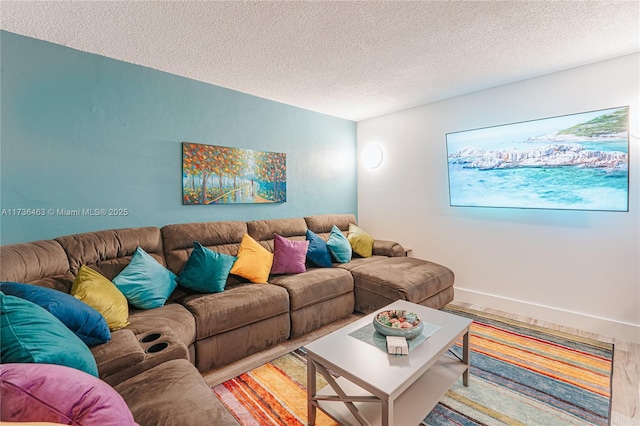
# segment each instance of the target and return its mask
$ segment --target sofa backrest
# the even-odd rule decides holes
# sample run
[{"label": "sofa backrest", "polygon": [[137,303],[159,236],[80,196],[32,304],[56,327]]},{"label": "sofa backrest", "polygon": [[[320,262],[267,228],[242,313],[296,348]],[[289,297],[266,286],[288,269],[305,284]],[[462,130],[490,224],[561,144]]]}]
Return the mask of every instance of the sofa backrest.
[{"label": "sofa backrest", "polygon": [[71,273],[67,255],[59,243],[54,240],[43,240],[39,241],[10,245],[0,246],[0,281],[9,281],[32,284],[50,288],[69,293],[74,279],[74,274]]},{"label": "sofa backrest", "polygon": [[239,221],[222,221],[214,222],[191,223],[168,225],[161,228],[165,257],[168,269],[177,274],[181,272],[189,257],[195,241],[212,250],[229,255],[237,255],[239,246],[245,233],[247,233],[247,223]]},{"label": "sofa backrest", "polygon": [[350,223],[357,225],[356,217],[352,214],[324,214],[322,215],[317,215],[305,217],[304,219],[309,230],[319,235],[324,239],[327,240],[334,224],[346,235]]},{"label": "sofa backrest", "polygon": [[291,218],[289,219],[280,219],[262,220],[247,222],[247,229],[250,236],[268,250],[273,252],[274,244],[274,234],[297,241],[305,241],[307,228],[304,218]]},{"label": "sofa backrest", "polygon": [[152,227],[128,228],[99,231],[59,237],[54,240],[46,240],[10,245],[0,246],[0,281],[13,281],[33,284],[69,292],[76,274],[82,264],[93,268],[111,280],[127,266],[137,247],[141,248],[174,273],[179,274],[183,269],[196,241],[211,249],[225,254],[236,255],[244,234],[248,234],[268,250],[273,251],[273,235],[277,234],[293,240],[304,240],[308,228],[326,240],[330,233],[332,226],[336,225],[346,234],[350,223],[357,224],[354,214],[325,214],[299,218],[262,220],[246,222],[238,221],[223,221],[167,225],[162,228]]},{"label": "sofa backrest", "polygon": [[86,265],[98,271],[111,280],[121,272],[129,263],[136,249],[140,247],[164,266],[166,266],[160,229],[156,227],[143,227],[139,228],[129,228],[108,230],[71,235],[55,238],[66,252],[71,273],[75,276],[81,265]]}]

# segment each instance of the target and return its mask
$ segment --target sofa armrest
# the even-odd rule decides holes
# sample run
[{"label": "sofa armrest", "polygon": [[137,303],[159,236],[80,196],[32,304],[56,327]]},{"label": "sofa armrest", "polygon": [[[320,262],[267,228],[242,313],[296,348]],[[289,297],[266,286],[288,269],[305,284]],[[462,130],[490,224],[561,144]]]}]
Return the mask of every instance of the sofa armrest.
[{"label": "sofa armrest", "polygon": [[406,252],[404,248],[398,243],[394,241],[380,240],[375,240],[374,242],[372,255],[376,255],[392,257],[402,257],[406,256]]},{"label": "sofa armrest", "polygon": [[175,335],[169,327],[163,326],[141,334],[135,334],[129,329],[120,330],[113,332],[111,341],[105,344],[96,346],[91,349],[98,366],[99,375],[100,379],[113,386],[167,361],[177,359],[184,359],[189,360],[189,352],[187,348]]},{"label": "sofa armrest", "polygon": [[91,351],[96,361],[100,378],[108,377],[118,372],[126,369],[144,360],[145,354],[136,337],[131,330],[124,329],[111,332],[111,341],[107,343],[91,347]]}]

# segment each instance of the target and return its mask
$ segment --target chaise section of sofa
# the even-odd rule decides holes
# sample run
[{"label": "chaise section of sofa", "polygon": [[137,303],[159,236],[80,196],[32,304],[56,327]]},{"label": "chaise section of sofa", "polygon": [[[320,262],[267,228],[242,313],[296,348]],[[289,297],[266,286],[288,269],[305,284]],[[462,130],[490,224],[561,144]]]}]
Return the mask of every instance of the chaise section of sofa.
[{"label": "chaise section of sofa", "polygon": [[[225,365],[270,347],[290,337],[289,297],[285,289],[274,285],[265,283],[259,284],[249,283],[233,275],[229,275],[224,291],[219,293],[204,294],[180,288],[181,294],[174,299],[188,310],[196,320],[195,364],[201,372]],[[229,255],[237,255],[242,238],[247,232],[246,222],[232,221],[167,225],[162,228],[163,243],[168,268],[178,275],[182,271],[193,249],[195,241],[212,250]]]},{"label": "chaise section of sofa", "polygon": [[454,295],[453,285],[454,275],[450,269],[438,264],[420,259],[405,257],[384,258],[377,262],[356,266],[350,269],[355,281],[354,291],[357,302],[355,309],[363,313],[370,313],[383,307],[397,300],[405,300],[436,309],[440,309],[452,300]]},{"label": "chaise section of sofa", "polygon": [[[374,240],[372,257],[363,258],[356,256],[349,262],[337,266],[350,272],[354,281],[355,311],[367,314],[379,309],[397,300],[405,300],[433,308],[440,309],[454,299],[454,273],[448,267],[426,260],[406,257],[404,248],[398,242],[382,240]],[[347,236],[350,224],[358,225],[354,216],[349,214],[330,214],[305,217],[308,228],[326,240],[329,236],[334,224]]]}]

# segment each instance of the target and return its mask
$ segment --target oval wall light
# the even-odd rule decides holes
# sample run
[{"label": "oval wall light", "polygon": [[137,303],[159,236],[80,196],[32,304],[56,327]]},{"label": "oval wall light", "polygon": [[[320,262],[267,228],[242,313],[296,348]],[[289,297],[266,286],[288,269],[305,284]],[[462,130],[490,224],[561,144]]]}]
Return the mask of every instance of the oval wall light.
[{"label": "oval wall light", "polygon": [[362,161],[364,166],[370,169],[374,169],[380,166],[382,162],[383,158],[383,152],[380,146],[375,144],[365,146],[362,156]]}]

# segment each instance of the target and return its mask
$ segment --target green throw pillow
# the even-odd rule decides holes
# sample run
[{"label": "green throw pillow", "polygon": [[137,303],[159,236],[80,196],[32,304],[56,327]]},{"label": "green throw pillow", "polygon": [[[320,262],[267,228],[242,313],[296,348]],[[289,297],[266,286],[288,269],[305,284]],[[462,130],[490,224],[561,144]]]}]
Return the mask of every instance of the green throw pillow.
[{"label": "green throw pillow", "polygon": [[0,363],[33,363],[62,365],[80,370],[98,377],[98,372],[95,360],[89,348],[70,330],[59,320],[45,309],[29,301],[17,297],[6,295],[0,292],[0,339],[2,343],[0,357]]},{"label": "green throw pillow", "polygon": [[359,255],[363,257],[371,257],[373,249],[374,242],[374,238],[369,234],[357,226],[353,224],[349,224],[349,229],[347,238],[354,252]]},{"label": "green throw pillow", "polygon": [[233,265],[237,257],[216,252],[205,247],[196,241],[194,244],[194,248],[183,270],[178,276],[177,280],[180,285],[193,290],[204,293],[216,293],[224,290],[228,276]]},{"label": "green throw pillow", "polygon": [[330,235],[327,241],[327,245],[332,256],[335,261],[341,263],[346,263],[350,261],[352,257],[352,249],[350,244],[347,238],[343,234],[339,228],[335,224],[332,228]]}]

